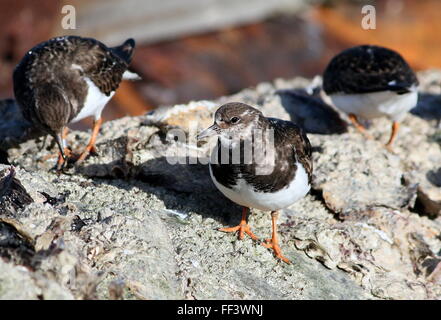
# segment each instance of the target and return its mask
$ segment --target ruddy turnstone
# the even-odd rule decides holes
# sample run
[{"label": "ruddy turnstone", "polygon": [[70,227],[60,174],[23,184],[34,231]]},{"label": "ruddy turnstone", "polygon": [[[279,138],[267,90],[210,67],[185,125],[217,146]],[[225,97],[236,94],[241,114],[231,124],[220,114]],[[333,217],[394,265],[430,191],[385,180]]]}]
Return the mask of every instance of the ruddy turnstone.
[{"label": "ruddy turnstone", "polygon": [[36,126],[54,137],[60,151],[56,169],[61,169],[67,161],[66,155],[68,151],[65,141],[68,124],[79,121],[90,116],[94,117],[92,134],[88,145],[78,158],[77,162],[84,160],[88,154],[95,151],[95,141],[102,122],[101,114],[108,101],[112,98],[122,79],[130,79],[135,80],[139,76],[127,70],[134,51],[135,43],[134,39],[128,39],[120,46],[109,48],[102,43],[94,39],[75,36],[64,36],[51,39],[36,46],[27,52],[14,71],[13,77],[15,97],[19,104],[25,118]]},{"label": "ruddy turnstone", "polygon": [[417,88],[419,83],[414,72],[400,54],[390,49],[378,46],[368,45],[362,45],[344,50],[333,58],[325,70],[323,78],[323,89],[330,98],[335,106],[348,114],[349,118],[356,128],[366,136],[370,138],[363,125],[359,122],[358,118],[370,119],[385,116],[393,121],[391,134],[386,146],[390,150],[399,129],[399,124],[407,112],[417,105]]},{"label": "ruddy turnstone", "polygon": [[247,214],[250,207],[266,211],[271,211],[272,221],[272,237],[263,243],[265,247],[273,249],[275,256],[289,264],[289,259],[283,256],[278,242],[277,227],[278,211],[294,203],[306,195],[310,189],[312,174],[311,147],[308,139],[304,132],[292,122],[271,118],[267,118],[258,110],[244,103],[233,102],[221,106],[216,112],[214,118],[214,124],[200,133],[197,139],[203,139],[210,136],[217,135],[218,139],[217,145],[213,150],[209,166],[211,178],[218,189],[228,198],[243,207],[241,223],[237,226],[230,228],[221,228],[220,231],[229,232],[239,232],[239,239],[243,239],[245,233],[255,240],[259,239],[252,232],[247,222]]}]

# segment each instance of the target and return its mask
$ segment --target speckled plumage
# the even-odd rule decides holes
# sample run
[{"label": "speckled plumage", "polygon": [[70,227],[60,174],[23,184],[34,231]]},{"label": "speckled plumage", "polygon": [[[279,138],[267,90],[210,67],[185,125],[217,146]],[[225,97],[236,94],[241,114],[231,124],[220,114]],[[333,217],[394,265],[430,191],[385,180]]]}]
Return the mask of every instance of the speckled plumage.
[{"label": "speckled plumage", "polygon": [[232,150],[226,151],[226,148],[219,142],[216,147],[217,154],[214,153],[218,158],[217,164],[210,164],[213,174],[219,182],[227,187],[231,187],[239,176],[252,186],[259,192],[274,192],[286,187],[287,183],[293,179],[297,170],[297,166],[296,161],[300,162],[308,173],[308,180],[311,184],[312,172],[311,147],[308,139],[304,133],[298,126],[291,122],[272,118],[260,117],[259,125],[263,130],[274,129],[274,141],[276,148],[274,167],[270,174],[266,175],[256,175],[256,163],[244,164],[244,151],[243,140],[241,144],[240,164],[222,164],[220,160],[222,152],[228,152],[232,153]]},{"label": "speckled plumage", "polygon": [[356,93],[366,93],[382,91],[393,91],[399,94],[408,92],[412,86],[418,85],[418,81],[415,74],[400,54],[390,49],[378,46],[370,45],[362,45],[347,49],[336,55],[330,62],[325,70],[323,77],[323,89],[329,95],[337,93],[351,94]]},{"label": "speckled plumage", "polygon": [[133,39],[128,39],[120,46],[109,48],[102,43],[94,39],[75,36],[64,36],[51,39],[36,46],[27,52],[15,69],[13,75],[14,93],[24,117],[36,127],[53,136],[59,148],[60,154],[56,169],[60,170],[66,163],[67,158],[65,154],[66,148],[64,140],[68,124],[91,116],[95,118],[91,138],[83,153],[78,157],[77,162],[81,162],[95,148],[94,144],[102,121],[101,114],[107,103],[112,97],[123,78],[134,79],[138,76],[127,71],[134,51],[135,43]]},{"label": "speckled plumage", "polygon": [[88,91],[88,86],[84,78],[89,78],[99,89],[103,93],[108,96],[117,89],[131,60],[135,43],[132,39],[127,40],[124,44],[118,47],[108,48],[102,43],[94,39],[75,36],[65,36],[51,39],[36,46],[27,52],[14,71],[13,78],[15,95],[25,118],[51,135],[56,135],[82,110]]}]

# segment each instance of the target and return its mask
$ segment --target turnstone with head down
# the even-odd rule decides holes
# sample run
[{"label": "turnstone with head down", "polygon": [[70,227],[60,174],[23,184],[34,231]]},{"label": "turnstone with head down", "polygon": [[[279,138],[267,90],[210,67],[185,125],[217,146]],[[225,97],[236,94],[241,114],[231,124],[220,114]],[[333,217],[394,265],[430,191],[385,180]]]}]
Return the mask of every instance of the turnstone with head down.
[{"label": "turnstone with head down", "polygon": [[83,161],[89,153],[95,151],[95,141],[102,121],[101,114],[108,101],[112,98],[122,79],[138,79],[137,75],[127,70],[134,51],[135,43],[134,39],[128,39],[120,46],[109,48],[102,43],[94,39],[75,36],[64,36],[51,39],[36,46],[27,52],[14,71],[13,78],[15,96],[25,118],[36,126],[54,137],[60,151],[56,169],[61,169],[67,161],[66,154],[68,150],[65,143],[68,124],[79,121],[90,116],[94,116],[94,123],[90,141],[76,162]]},{"label": "turnstone with head down", "polygon": [[359,122],[358,118],[370,119],[385,116],[393,121],[391,134],[386,146],[390,150],[399,128],[399,124],[409,110],[416,106],[418,97],[417,93],[418,81],[415,74],[401,55],[393,50],[378,46],[370,45],[362,45],[344,50],[333,58],[325,70],[323,78],[323,89],[336,107],[348,114],[349,118],[357,129],[370,138],[363,125]]}]

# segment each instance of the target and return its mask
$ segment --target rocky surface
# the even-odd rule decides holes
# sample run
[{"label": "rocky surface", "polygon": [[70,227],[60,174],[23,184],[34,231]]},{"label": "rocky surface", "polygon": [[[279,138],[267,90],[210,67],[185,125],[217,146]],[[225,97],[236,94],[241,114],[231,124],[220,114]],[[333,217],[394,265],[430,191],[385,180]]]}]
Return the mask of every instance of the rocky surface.
[{"label": "rocky surface", "polygon": [[[105,124],[98,139],[99,157],[93,157],[59,175],[50,170],[55,164],[56,145],[28,138],[39,136],[20,117],[12,100],[0,105],[1,150],[0,183],[0,298],[23,299],[441,299],[441,133],[439,126],[441,115],[441,72],[433,70],[419,73],[421,83],[419,104],[404,120],[392,154],[383,147],[390,132],[390,124],[385,118],[373,121],[369,129],[376,140],[367,140],[346,123],[344,116],[329,106],[316,87],[321,79],[276,80],[213,102],[201,101],[179,106],[161,108],[145,116],[119,119]],[[248,238],[240,241],[233,235],[219,232],[216,228],[238,224],[241,209],[222,196],[211,182],[206,161],[212,143],[196,144],[195,133],[212,122],[213,113],[220,104],[228,101],[242,101],[261,108],[265,115],[292,120],[304,126],[312,143],[315,172],[313,189],[308,196],[283,211],[280,220],[280,238],[284,254],[294,262],[290,265],[277,262],[269,250]],[[261,238],[269,237],[271,229],[270,213],[254,210],[248,219],[254,232]],[[67,137],[74,151],[84,147],[89,136],[87,132],[71,132]]]}]

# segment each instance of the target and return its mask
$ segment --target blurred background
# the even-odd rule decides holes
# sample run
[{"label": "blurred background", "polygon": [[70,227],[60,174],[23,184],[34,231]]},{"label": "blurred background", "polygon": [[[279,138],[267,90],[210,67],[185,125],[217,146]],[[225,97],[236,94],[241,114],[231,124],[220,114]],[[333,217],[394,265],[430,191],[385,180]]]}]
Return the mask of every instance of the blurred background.
[{"label": "blurred background", "polygon": [[[396,50],[402,54],[415,70],[441,67],[441,18],[441,0],[380,0],[376,1],[334,0],[127,0],[0,0],[0,99],[13,97],[12,80],[13,69],[27,51],[38,43],[58,35],[73,34],[94,37],[110,46],[117,45],[129,37],[136,38],[137,46],[131,68],[144,79],[138,82],[124,82],[103,113],[105,121],[128,115],[140,115],[159,106],[186,103],[191,100],[208,99],[231,94],[264,81],[270,81],[276,78],[311,77],[321,73],[331,57],[347,47],[365,43],[382,45]],[[369,4],[376,7],[376,30],[364,30],[361,26],[362,15],[361,8]],[[61,9],[66,5],[74,5],[76,17],[76,30],[64,30],[60,24],[64,16]],[[91,123],[86,121],[74,125],[75,129],[87,129]]]}]

